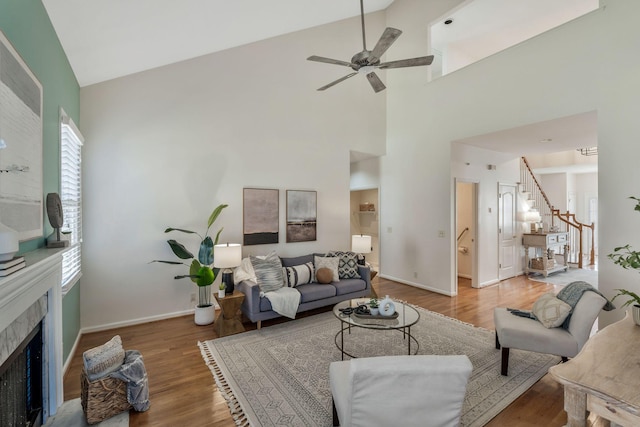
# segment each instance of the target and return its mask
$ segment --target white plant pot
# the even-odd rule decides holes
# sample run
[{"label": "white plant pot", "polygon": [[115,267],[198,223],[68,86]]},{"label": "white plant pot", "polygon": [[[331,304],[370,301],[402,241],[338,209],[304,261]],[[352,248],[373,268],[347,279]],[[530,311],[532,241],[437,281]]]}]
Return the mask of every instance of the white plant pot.
[{"label": "white plant pot", "polygon": [[376,316],[379,315],[379,310],[380,309],[376,308],[371,307],[370,309],[370,313],[372,316]]},{"label": "white plant pot", "polygon": [[224,289],[222,290],[218,290],[218,298],[224,298],[225,296],[225,291]]},{"label": "white plant pot", "polygon": [[195,307],[195,313],[194,320],[197,325],[208,325],[214,322],[215,313],[215,309],[213,305],[202,307]]},{"label": "white plant pot", "polygon": [[631,309],[633,317],[634,322],[638,325],[640,326],[640,305],[632,305],[632,309]]}]

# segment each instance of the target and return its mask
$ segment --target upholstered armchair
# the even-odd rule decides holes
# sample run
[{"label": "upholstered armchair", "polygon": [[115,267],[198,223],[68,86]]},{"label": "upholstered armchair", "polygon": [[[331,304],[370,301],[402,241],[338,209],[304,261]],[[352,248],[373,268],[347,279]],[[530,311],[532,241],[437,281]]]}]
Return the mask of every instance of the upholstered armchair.
[{"label": "upholstered armchair", "polygon": [[514,315],[505,308],[494,308],[494,319],[496,330],[496,349],[502,348],[501,372],[504,376],[508,375],[509,349],[512,348],[561,356],[564,361],[577,355],[589,338],[592,327],[601,309],[607,304],[607,300],[595,292],[585,291],[582,295],[573,309],[568,326],[546,327],[538,320]]},{"label": "upholstered armchair", "polygon": [[472,370],[472,365],[467,356],[414,355],[416,356],[388,356],[356,359],[334,362],[330,364],[330,382],[334,406],[334,426],[339,425],[343,427],[370,426],[437,427],[458,426],[466,390],[467,382]]}]

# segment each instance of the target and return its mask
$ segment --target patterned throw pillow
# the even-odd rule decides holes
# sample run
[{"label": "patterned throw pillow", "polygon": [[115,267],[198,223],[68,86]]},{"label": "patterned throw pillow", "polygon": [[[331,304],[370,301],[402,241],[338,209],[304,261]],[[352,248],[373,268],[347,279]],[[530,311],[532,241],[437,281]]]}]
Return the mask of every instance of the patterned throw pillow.
[{"label": "patterned throw pillow", "polygon": [[[332,281],[336,282],[340,280],[338,269],[339,261],[339,257],[324,257],[314,256],[314,266],[316,271],[321,268],[327,268],[332,270],[333,276]],[[317,282],[317,278],[315,281]]]},{"label": "patterned throw pillow", "polygon": [[121,336],[115,335],[111,340],[100,346],[87,350],[83,354],[84,369],[90,382],[103,377],[122,367],[125,357],[125,352],[122,346]]},{"label": "patterned throw pillow", "polygon": [[281,262],[278,257],[277,261],[267,259],[263,260],[257,257],[251,256],[250,258],[257,280],[256,282],[262,292],[267,292],[274,291],[284,286]]},{"label": "patterned throw pillow", "polygon": [[541,296],[533,305],[532,312],[541,323],[547,328],[557,327],[561,326],[571,311],[572,310],[570,305],[559,299],[553,293],[548,293]]},{"label": "patterned throw pillow", "polygon": [[288,287],[295,287],[302,284],[311,283],[314,277],[314,266],[312,262],[308,262],[300,265],[288,267],[283,267],[284,285]]},{"label": "patterned throw pillow", "polygon": [[340,258],[338,269],[340,279],[353,278],[361,278],[358,271],[358,254],[351,252],[333,251],[328,254],[330,256],[336,256]]},{"label": "patterned throw pillow", "polygon": [[[253,267],[251,263],[250,257],[245,257],[247,258],[242,259],[240,266],[234,269],[234,282],[239,283],[243,281],[250,281],[257,284],[257,279]],[[257,258],[274,262],[279,261],[279,257],[275,251],[271,251],[268,255],[264,256],[255,256]]]}]

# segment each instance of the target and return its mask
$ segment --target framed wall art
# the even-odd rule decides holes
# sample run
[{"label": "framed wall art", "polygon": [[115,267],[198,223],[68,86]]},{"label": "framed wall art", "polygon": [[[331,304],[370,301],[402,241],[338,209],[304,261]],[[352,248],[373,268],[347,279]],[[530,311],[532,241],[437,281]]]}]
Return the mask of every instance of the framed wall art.
[{"label": "framed wall art", "polygon": [[286,231],[288,243],[293,242],[316,241],[317,211],[317,191],[287,190],[286,195],[287,217]]},{"label": "framed wall art", "polygon": [[253,245],[279,243],[279,189],[243,188],[243,245]]},{"label": "framed wall art", "polygon": [[43,92],[42,86],[1,30],[0,33],[0,222],[17,231],[20,241],[41,237],[43,233]]}]

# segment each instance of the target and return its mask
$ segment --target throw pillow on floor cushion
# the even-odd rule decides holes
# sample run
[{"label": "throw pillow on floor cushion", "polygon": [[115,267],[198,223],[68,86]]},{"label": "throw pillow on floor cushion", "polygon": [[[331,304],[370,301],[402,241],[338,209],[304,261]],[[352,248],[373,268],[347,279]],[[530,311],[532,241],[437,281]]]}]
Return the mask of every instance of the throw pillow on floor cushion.
[{"label": "throw pillow on floor cushion", "polygon": [[332,281],[336,282],[340,280],[338,269],[339,261],[339,257],[324,257],[314,256],[314,266],[316,270],[316,277],[317,275],[317,271],[322,268],[329,268],[332,272]]},{"label": "throw pillow on floor cushion", "polygon": [[309,262],[304,264],[288,267],[283,267],[284,285],[288,287],[295,287],[302,284],[312,283],[314,276],[314,266],[312,262]]},{"label": "throw pillow on floor cushion", "polygon": [[338,271],[340,279],[353,278],[361,278],[361,277],[358,271],[358,254],[352,252],[336,251],[332,251],[327,255],[331,256],[335,256],[339,257]]},{"label": "throw pillow on floor cushion", "polygon": [[317,282],[320,284],[328,284],[332,282],[333,276],[333,272],[331,269],[327,268],[321,268],[317,270],[316,274]]},{"label": "throw pillow on floor cushion", "polygon": [[538,298],[538,300],[533,304],[532,312],[541,323],[547,328],[557,327],[561,326],[571,311],[572,309],[570,305],[560,300],[553,293],[547,293]]},{"label": "throw pillow on floor cushion", "polygon": [[83,359],[85,371],[89,380],[92,381],[103,377],[119,369],[123,363],[125,358],[125,352],[122,346],[121,337],[116,334],[111,340],[100,346],[88,350],[83,353]]},{"label": "throw pillow on floor cushion", "polygon": [[282,267],[280,260],[275,261],[271,260],[263,260],[251,255],[250,260],[256,275],[257,283],[262,292],[267,292],[274,291],[284,286]]}]

